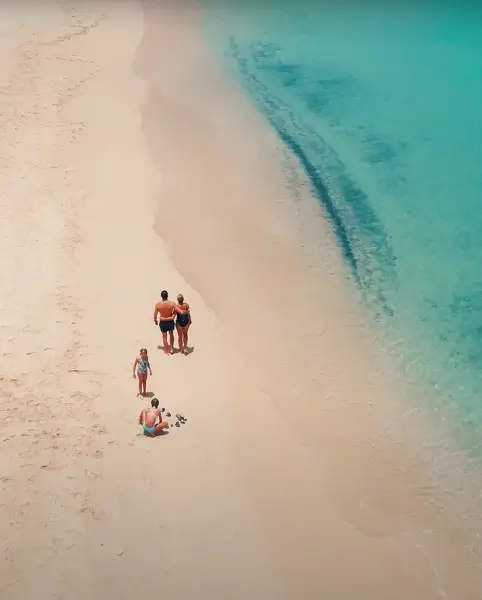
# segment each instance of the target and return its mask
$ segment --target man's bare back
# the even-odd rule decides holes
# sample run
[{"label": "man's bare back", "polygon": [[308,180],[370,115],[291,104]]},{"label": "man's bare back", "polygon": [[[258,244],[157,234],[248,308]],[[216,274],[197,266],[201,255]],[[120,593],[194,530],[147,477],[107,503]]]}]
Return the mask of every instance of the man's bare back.
[{"label": "man's bare back", "polygon": [[157,325],[158,314],[161,320],[174,320],[177,312],[176,306],[175,302],[168,300],[162,300],[156,303],[154,311],[154,320]]},{"label": "man's bare back", "polygon": [[[154,309],[153,319],[155,324],[158,325],[162,334],[163,340],[164,353],[167,355],[172,354],[174,350],[174,337],[173,333],[174,329],[174,323],[175,317],[179,309],[176,303],[168,299],[168,292],[164,289],[161,293],[161,301],[157,302]],[[169,342],[167,336],[169,333]]]}]

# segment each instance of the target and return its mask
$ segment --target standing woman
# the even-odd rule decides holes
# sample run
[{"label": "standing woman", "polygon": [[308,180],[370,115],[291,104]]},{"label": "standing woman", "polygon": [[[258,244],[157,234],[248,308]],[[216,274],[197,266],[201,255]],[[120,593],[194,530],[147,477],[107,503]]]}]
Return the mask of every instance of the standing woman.
[{"label": "standing woman", "polygon": [[192,323],[189,304],[186,303],[182,294],[177,295],[178,304],[176,308],[177,315],[176,326],[178,335],[179,349],[181,353],[185,354],[187,353],[188,333],[189,328]]}]

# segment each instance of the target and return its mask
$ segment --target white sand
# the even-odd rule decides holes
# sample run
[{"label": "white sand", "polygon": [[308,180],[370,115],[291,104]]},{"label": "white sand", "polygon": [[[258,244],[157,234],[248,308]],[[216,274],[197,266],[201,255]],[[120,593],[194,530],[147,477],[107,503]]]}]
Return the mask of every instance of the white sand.
[{"label": "white sand", "polygon": [[[338,261],[330,243],[325,241],[323,269],[299,242],[317,234],[302,214],[316,215],[314,204],[292,210],[273,155],[257,168],[255,134],[264,127],[249,108],[217,87],[216,73],[205,70],[197,101],[214,104],[210,123],[179,102],[181,91],[192,93],[195,60],[205,60],[186,22],[188,11],[150,16],[145,41],[141,6],[127,0],[116,4],[73,3],[38,9],[9,9],[2,42],[1,98],[2,158],[0,169],[0,312],[1,316],[0,533],[4,552],[0,566],[1,600],[166,597],[174,599],[394,599],[477,598],[478,589],[461,539],[439,538],[441,573],[425,555],[401,556],[394,550],[405,531],[400,515],[420,506],[405,490],[407,479],[395,468],[401,456],[365,451],[359,442],[375,431],[367,398],[380,398],[385,388],[370,367],[355,310],[345,298]],[[149,349],[154,375],[147,383],[171,413],[184,412],[189,423],[158,440],[144,439],[135,423],[143,402],[137,399],[130,367],[141,345]],[[161,338],[151,319],[154,302],[164,286],[174,295],[182,290],[193,309],[193,355],[164,357],[156,348]],[[313,321],[313,340],[302,326],[289,334],[279,305],[296,312],[306,294],[325,310]],[[237,125],[225,105],[228,99],[243,118]],[[294,217],[306,228],[294,236],[291,225]],[[346,377],[346,358],[359,357]],[[331,403],[332,418],[327,426],[327,403]],[[257,301],[244,296],[249,289]]]}]

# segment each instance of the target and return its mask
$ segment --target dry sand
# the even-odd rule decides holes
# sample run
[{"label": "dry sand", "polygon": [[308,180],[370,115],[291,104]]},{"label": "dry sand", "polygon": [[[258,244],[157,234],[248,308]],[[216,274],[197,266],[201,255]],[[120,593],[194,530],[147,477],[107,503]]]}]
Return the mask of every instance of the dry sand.
[{"label": "dry sand", "polygon": [[[200,44],[196,11],[146,7],[147,21],[140,5],[126,0],[118,3],[49,3],[44,9],[3,7],[1,88],[2,158],[0,166],[0,305],[1,315],[0,534],[3,552],[0,568],[1,600],[110,598],[127,599],[162,594],[173,599],[393,599],[478,598],[465,530],[442,526],[440,515],[415,485],[419,476],[406,443],[389,447],[379,440],[379,403],[385,399],[387,420],[397,409],[378,370],[383,367],[346,293],[343,271],[327,229],[320,243],[321,215],[299,180],[286,182],[276,142],[254,111],[224,82]],[[135,424],[140,409],[148,402],[137,399],[130,367],[141,345],[148,347],[154,374],[147,384],[171,413],[184,412],[189,423],[157,440],[143,438]],[[174,294],[182,290],[193,309],[192,355],[164,357],[157,347],[161,338],[151,319],[153,305],[164,286]],[[413,541],[424,526],[434,534],[423,548]]]}]

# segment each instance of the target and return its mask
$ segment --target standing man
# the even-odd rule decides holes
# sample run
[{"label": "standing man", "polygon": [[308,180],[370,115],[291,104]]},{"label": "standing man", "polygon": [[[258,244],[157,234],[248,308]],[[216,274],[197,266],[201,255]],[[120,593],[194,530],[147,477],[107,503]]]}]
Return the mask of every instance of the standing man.
[{"label": "standing man", "polygon": [[[168,355],[173,353],[174,345],[174,329],[175,325],[174,321],[177,313],[177,305],[172,301],[168,300],[168,292],[164,289],[161,293],[161,301],[157,302],[154,309],[154,323],[159,326],[161,333],[162,333],[164,354]],[[169,342],[168,344],[167,335],[169,332]]]}]

